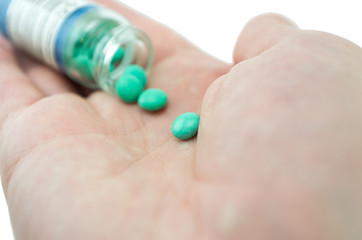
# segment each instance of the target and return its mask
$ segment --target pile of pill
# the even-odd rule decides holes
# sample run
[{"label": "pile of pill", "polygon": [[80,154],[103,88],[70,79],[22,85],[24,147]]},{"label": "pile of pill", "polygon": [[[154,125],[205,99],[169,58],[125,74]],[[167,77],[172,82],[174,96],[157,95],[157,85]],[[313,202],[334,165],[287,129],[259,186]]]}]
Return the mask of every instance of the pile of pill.
[{"label": "pile of pill", "polygon": [[[75,78],[81,78],[81,82],[90,81],[94,78],[94,72],[98,65],[98,61],[96,60],[99,54],[96,50],[103,46],[102,40],[108,36],[111,37],[110,32],[120,24],[116,21],[105,18],[98,20],[90,19],[86,18],[82,18],[71,32],[64,48],[65,53],[63,53],[65,69],[67,69],[68,74],[71,73],[75,75]],[[125,55],[125,50],[120,46],[111,60],[110,71],[112,71],[123,59]],[[89,25],[89,22],[92,22],[91,28],[84,28]],[[77,71],[77,75],[73,73]]]},{"label": "pile of pill", "polygon": [[[116,84],[116,89],[117,93],[122,100],[128,103],[133,103],[138,102],[140,107],[148,111],[156,111],[160,110],[166,106],[168,98],[165,92],[159,89],[152,89],[144,90],[147,84],[147,76],[143,68],[137,65],[129,65],[124,71],[122,76],[118,80]],[[174,122],[172,128],[172,132],[175,137],[181,140],[186,140],[192,138],[197,134],[199,126],[200,118],[196,113],[185,113],[178,117]],[[116,64],[123,56],[120,50],[114,57],[114,64]]]},{"label": "pile of pill", "polygon": [[134,103],[138,101],[140,107],[148,111],[156,111],[160,110],[166,106],[168,99],[166,94],[163,90],[157,89],[152,89],[144,90],[147,84],[147,77],[145,72],[143,68],[137,65],[129,65],[124,71],[122,76],[118,80],[116,84],[116,89],[117,93],[122,100],[128,103]]}]

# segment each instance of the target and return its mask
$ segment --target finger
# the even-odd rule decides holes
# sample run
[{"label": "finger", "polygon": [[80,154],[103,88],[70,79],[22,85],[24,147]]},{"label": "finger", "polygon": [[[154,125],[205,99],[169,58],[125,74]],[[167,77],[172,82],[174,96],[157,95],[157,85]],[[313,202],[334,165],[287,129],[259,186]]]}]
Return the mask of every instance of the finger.
[{"label": "finger", "polygon": [[258,55],[264,51],[274,46],[279,43],[283,39],[297,31],[297,26],[295,23],[283,16],[275,14],[265,14],[256,17],[249,21],[241,33],[237,41],[234,51],[234,62],[238,63],[244,60]]},{"label": "finger", "polygon": [[19,66],[7,42],[0,36],[0,124],[10,112],[15,111],[25,106],[27,106],[42,98],[43,96],[41,93],[26,76]]},{"label": "finger", "polygon": [[33,58],[26,54],[17,52],[16,56],[20,65],[24,72],[30,79],[39,90],[46,96],[69,92],[78,93],[78,92],[73,83],[62,74],[41,63],[37,60]]},{"label": "finger", "polygon": [[122,4],[118,1],[110,0],[95,0],[98,2],[118,12],[129,20],[131,24],[145,31],[150,37],[152,41],[155,48],[155,61],[157,62],[162,59],[175,53],[175,51],[184,51],[195,47],[179,35],[174,32],[165,26],[134,10]]}]

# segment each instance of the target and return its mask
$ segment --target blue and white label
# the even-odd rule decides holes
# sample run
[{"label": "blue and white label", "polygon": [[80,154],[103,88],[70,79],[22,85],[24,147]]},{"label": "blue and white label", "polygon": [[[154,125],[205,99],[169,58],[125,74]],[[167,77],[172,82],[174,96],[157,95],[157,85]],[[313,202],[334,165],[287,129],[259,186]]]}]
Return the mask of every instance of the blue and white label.
[{"label": "blue and white label", "polygon": [[93,5],[90,1],[86,0],[1,0],[0,7],[0,28],[1,34],[10,39],[14,45],[44,61],[48,64],[56,68],[60,68],[56,57],[56,50],[57,39],[64,22],[76,11],[87,6]]},{"label": "blue and white label", "polygon": [[0,5],[0,32],[3,36],[8,37],[6,26],[6,19],[7,11],[9,7],[11,0],[1,0]]}]

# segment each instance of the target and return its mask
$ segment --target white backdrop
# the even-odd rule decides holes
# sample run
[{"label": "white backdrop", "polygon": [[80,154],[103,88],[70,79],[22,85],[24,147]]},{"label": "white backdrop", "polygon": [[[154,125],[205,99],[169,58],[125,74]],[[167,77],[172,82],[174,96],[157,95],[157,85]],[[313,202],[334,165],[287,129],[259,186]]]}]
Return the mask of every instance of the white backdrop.
[{"label": "white backdrop", "polygon": [[[231,61],[233,46],[241,29],[250,18],[261,13],[270,12],[275,12],[283,14],[294,20],[301,28],[327,31],[347,38],[362,46],[362,17],[358,0],[305,0],[301,1],[293,0],[253,0],[249,1],[227,0],[185,0],[181,1],[163,0],[124,0],[123,2],[127,4],[176,30],[205,51],[226,61]],[[2,192],[0,195],[0,240],[13,240],[4,198]]]},{"label": "white backdrop", "polygon": [[232,51],[237,38],[242,28],[249,19],[262,13],[271,12],[275,12],[283,14],[295,21],[301,28],[305,29],[320,30],[333,33],[342,36],[355,42],[362,46],[362,30],[361,26],[362,22],[361,8],[358,0],[266,0],[251,0],[247,1],[239,0],[185,0],[181,1],[163,0],[129,0],[123,2],[171,27],[202,48],[206,51],[218,57],[227,61],[231,61]]}]

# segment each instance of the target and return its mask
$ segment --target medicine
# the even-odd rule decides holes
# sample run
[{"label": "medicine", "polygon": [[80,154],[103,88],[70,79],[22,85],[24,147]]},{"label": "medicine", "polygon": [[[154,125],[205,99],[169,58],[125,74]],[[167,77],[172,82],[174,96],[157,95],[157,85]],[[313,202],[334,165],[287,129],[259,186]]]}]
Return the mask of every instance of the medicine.
[{"label": "medicine", "polygon": [[111,72],[115,70],[117,67],[122,61],[124,57],[125,53],[124,49],[121,47],[120,46],[113,57],[112,62],[111,60],[110,70]]},{"label": "medicine", "polygon": [[12,42],[15,47],[28,53],[52,67],[65,73],[70,78],[79,83],[90,88],[101,89],[112,94],[116,94],[116,82],[121,78],[128,66],[137,66],[146,76],[151,69],[154,56],[153,47],[149,38],[143,31],[131,26],[123,16],[105,7],[88,0],[0,0],[0,34]]},{"label": "medicine", "polygon": [[147,83],[147,76],[144,70],[144,69],[137,65],[130,65],[124,70],[124,74],[129,74],[133,75],[139,79],[143,85],[145,87]]},{"label": "medicine", "polygon": [[140,107],[148,111],[156,111],[160,110],[166,106],[168,99],[167,95],[163,90],[157,89],[149,89],[145,91],[139,96],[138,103]]},{"label": "medicine", "polygon": [[180,115],[174,122],[172,128],[172,132],[175,137],[181,140],[184,140],[189,139],[193,137],[197,134],[199,126],[200,120],[200,119],[199,115],[195,113],[190,112]]},{"label": "medicine", "polygon": [[117,82],[116,85],[116,90],[119,97],[124,101],[128,103],[132,103],[137,102],[138,97],[139,97],[143,90],[143,85],[135,76],[131,75],[124,74]]}]

